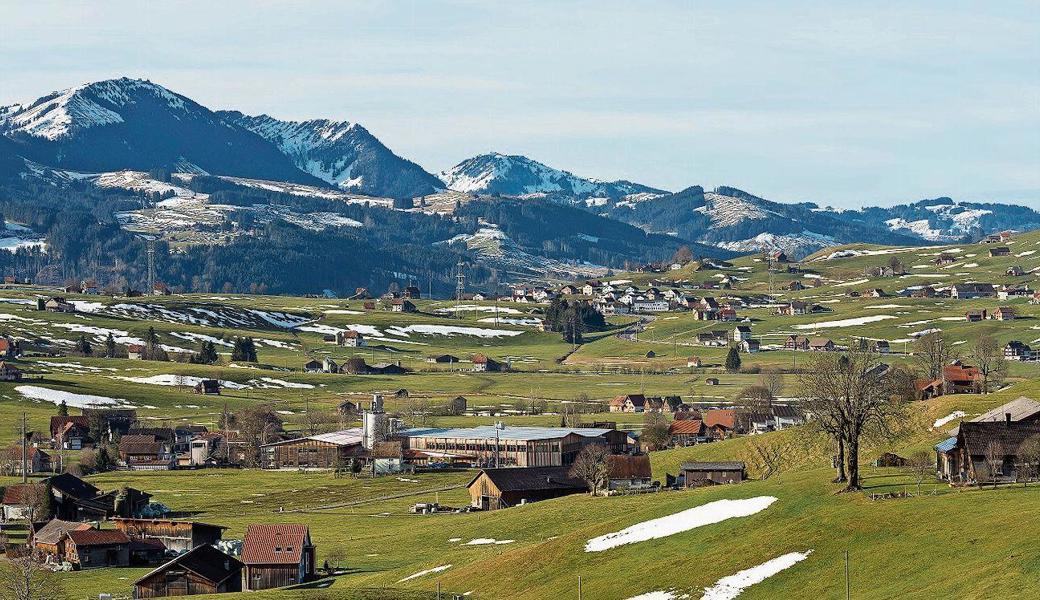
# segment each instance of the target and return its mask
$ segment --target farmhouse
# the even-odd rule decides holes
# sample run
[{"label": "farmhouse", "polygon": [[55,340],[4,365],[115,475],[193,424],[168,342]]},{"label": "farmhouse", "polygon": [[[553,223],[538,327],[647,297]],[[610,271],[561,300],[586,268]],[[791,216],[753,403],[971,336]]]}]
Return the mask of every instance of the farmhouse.
[{"label": "farmhouse", "polygon": [[46,482],[51,486],[53,512],[56,517],[65,520],[105,519],[107,515],[107,507],[98,501],[101,494],[101,490],[68,472],[48,478]]},{"label": "farmhouse", "polygon": [[990,314],[990,319],[1001,321],[1007,321],[1014,320],[1016,316],[1014,309],[1010,307],[1005,306],[1003,307],[999,307]]},{"label": "farmhouse", "polygon": [[810,341],[808,337],[796,335],[789,335],[785,341],[784,348],[789,350],[808,351]]},{"label": "farmhouse", "polygon": [[261,466],[265,469],[335,469],[346,460],[359,455],[362,449],[362,428],[352,428],[346,430],[275,442],[261,446]]},{"label": "farmhouse", "polygon": [[471,356],[472,372],[496,372],[502,370],[502,364],[490,358],[483,354],[478,354]]},{"label": "farmhouse", "polygon": [[697,336],[698,342],[706,346],[720,347],[728,345],[729,337],[728,332],[724,330],[714,330],[714,331],[703,333],[698,333]]},{"label": "farmhouse", "polygon": [[336,340],[337,344],[347,347],[364,347],[366,343],[362,334],[353,330],[336,332]]},{"label": "farmhouse", "polygon": [[417,308],[409,299],[397,298],[391,302],[391,312],[411,313],[416,312]]},{"label": "farmhouse", "polygon": [[201,545],[166,563],[137,580],[134,584],[133,596],[135,600],[139,599],[219,593],[240,592],[242,588],[242,573],[243,564],[238,560],[209,545]]},{"label": "farmhouse", "polygon": [[1019,361],[1032,360],[1035,356],[1030,346],[1018,340],[1011,340],[1003,347],[1003,354],[1006,359]]},{"label": "farmhouse", "polygon": [[0,360],[0,381],[13,382],[21,381],[23,376],[22,370],[6,361]]},{"label": "farmhouse", "polygon": [[777,312],[778,315],[791,316],[803,315],[809,313],[809,305],[805,302],[796,300],[778,307]]},{"label": "farmhouse", "polygon": [[711,409],[704,412],[703,420],[709,436],[713,439],[725,439],[731,432],[744,433],[744,429],[740,425],[736,409]]},{"label": "farmhouse", "polygon": [[703,421],[699,419],[686,419],[673,421],[669,426],[669,433],[673,446],[682,447],[689,446],[710,441],[705,428]]},{"label": "farmhouse", "polygon": [[430,356],[426,358],[426,362],[432,364],[451,364],[458,363],[459,359],[453,355],[447,354],[442,354],[440,355]]},{"label": "farmhouse", "polygon": [[687,360],[687,368],[700,368],[702,365],[702,360],[698,357],[689,357]]},{"label": "farmhouse", "polygon": [[1006,256],[1010,255],[1010,249],[1004,245],[999,247],[991,248],[989,251],[989,257],[999,257]]},{"label": "farmhouse", "polygon": [[215,379],[201,379],[194,387],[194,393],[202,395],[221,395],[221,386],[219,381]]},{"label": "farmhouse", "polygon": [[175,461],[172,442],[155,433],[142,433],[123,435],[119,443],[119,459],[130,470],[167,470],[174,467]]},{"label": "farmhouse", "polygon": [[1018,265],[1014,265],[1006,269],[1005,273],[1007,276],[1018,277],[1025,275],[1025,271],[1022,267]]},{"label": "farmhouse", "polygon": [[732,341],[738,343],[742,342],[746,340],[750,340],[752,335],[750,326],[746,325],[739,325],[734,328],[732,336]]},{"label": "farmhouse", "polygon": [[127,567],[130,563],[130,540],[123,532],[115,530],[75,529],[66,532],[63,550],[63,559],[81,569],[109,567]]},{"label": "farmhouse", "polygon": [[39,504],[35,499],[42,496],[45,490],[43,484],[29,483],[10,485],[4,488],[0,507],[2,507],[2,516],[4,521],[13,521],[34,518],[35,506]]},{"label": "farmhouse", "polygon": [[441,428],[411,429],[402,432],[406,456],[414,463],[451,463],[460,465],[513,467],[540,466],[562,466],[571,464],[584,447],[591,444],[603,445],[612,453],[623,453],[629,450],[627,435],[614,429],[589,428],[479,426],[470,428],[445,429]]},{"label": "farmhouse", "polygon": [[943,266],[952,264],[956,262],[956,258],[952,254],[946,253],[940,253],[932,262],[937,266]]},{"label": "farmhouse", "polygon": [[145,349],[144,345],[136,344],[130,344],[127,346],[128,354],[128,359],[133,360],[142,360]]},{"label": "farmhouse", "polygon": [[[32,474],[52,471],[52,463],[51,456],[43,450],[33,446],[30,446],[25,449],[26,459],[26,467],[27,474]],[[22,471],[22,446],[16,445],[8,448],[4,452],[6,463],[10,465],[12,474],[20,475]]]},{"label": "farmhouse", "polygon": [[90,525],[85,523],[52,519],[34,532],[31,539],[31,546],[36,553],[41,554],[48,560],[61,558],[64,554],[65,539],[67,531],[93,529]]},{"label": "farmhouse", "polygon": [[760,351],[761,345],[759,340],[750,339],[746,339],[740,342],[740,351],[747,353],[756,353]]},{"label": "farmhouse", "polygon": [[937,445],[937,466],[940,478],[955,483],[976,484],[1010,482],[1017,481],[1023,460],[1020,454],[1026,441],[1040,435],[1040,421],[1013,421],[1009,413],[1003,421],[963,422],[959,426],[957,436],[946,440]]},{"label": "farmhouse", "polygon": [[650,488],[652,478],[650,456],[644,455],[612,455],[607,458],[608,491]]},{"label": "farmhouse", "polygon": [[834,342],[828,338],[814,337],[809,341],[808,350],[816,352],[830,352],[836,349]]},{"label": "farmhouse", "polygon": [[995,288],[992,284],[982,283],[968,283],[964,284],[956,284],[952,286],[950,294],[952,298],[961,299],[972,299],[993,297],[997,294]]},{"label": "farmhouse", "polygon": [[965,312],[965,320],[968,322],[979,322],[983,321],[987,319],[987,309],[973,309]]},{"label": "farmhouse", "polygon": [[322,372],[323,364],[322,362],[315,359],[312,359],[304,364],[303,368],[305,372],[312,373],[317,373]]},{"label": "farmhouse", "polygon": [[267,525],[254,524],[248,526],[243,541],[241,560],[243,564],[242,577],[242,589],[249,591],[268,589],[306,582],[315,577],[315,548],[311,541],[308,526],[299,524],[289,524]]},{"label": "farmhouse", "polygon": [[610,401],[609,406],[609,412],[634,413],[640,413],[645,411],[646,397],[642,394],[627,394],[617,396]]},{"label": "farmhouse", "polygon": [[116,517],[113,521],[117,530],[121,531],[133,540],[152,540],[161,542],[166,549],[172,552],[179,553],[187,552],[199,546],[213,544],[221,540],[223,532],[227,527],[191,521],[166,519],[124,518]]},{"label": "farmhouse", "polygon": [[681,475],[684,479],[687,488],[730,483],[738,483],[746,480],[746,468],[744,462],[724,461],[722,462],[695,462],[683,463],[680,469]]},{"label": "farmhouse", "polygon": [[549,467],[499,468],[484,468],[466,485],[470,494],[472,507],[482,510],[496,510],[519,505],[524,503],[540,501],[584,492],[589,489],[584,481],[570,476],[568,467]]}]

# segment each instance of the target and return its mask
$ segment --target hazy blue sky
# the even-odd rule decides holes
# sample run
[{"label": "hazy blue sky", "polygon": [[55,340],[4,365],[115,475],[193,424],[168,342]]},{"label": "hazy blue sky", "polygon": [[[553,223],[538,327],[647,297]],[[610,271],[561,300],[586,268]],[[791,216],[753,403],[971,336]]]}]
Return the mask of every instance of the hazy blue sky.
[{"label": "hazy blue sky", "polygon": [[86,3],[2,0],[0,27],[0,104],[19,102],[83,82],[125,75],[150,79],[209,106],[295,119],[326,117],[359,121],[397,152],[436,173],[469,156],[488,151],[522,154],[581,175],[629,179],[674,190],[690,185],[732,185],[772,199],[839,205],[887,204],[945,195],[960,199],[1020,201],[1040,205],[1040,3],[1034,2],[758,2],[229,2],[120,2]]}]

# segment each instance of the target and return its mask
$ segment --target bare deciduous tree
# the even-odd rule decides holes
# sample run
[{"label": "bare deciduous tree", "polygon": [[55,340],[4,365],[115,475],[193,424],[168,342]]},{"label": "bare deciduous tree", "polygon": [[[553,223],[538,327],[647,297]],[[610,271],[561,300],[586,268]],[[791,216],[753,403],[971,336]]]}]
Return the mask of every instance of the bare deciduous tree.
[{"label": "bare deciduous tree", "polygon": [[1002,473],[1005,456],[1001,444],[996,441],[990,441],[986,447],[984,458],[994,490],[997,486],[999,477]]},{"label": "bare deciduous tree", "polygon": [[1024,485],[1027,485],[1028,481],[1040,479],[1040,435],[1025,440],[1019,449],[1020,471],[1023,478]]},{"label": "bare deciduous tree", "polygon": [[600,489],[605,489],[607,485],[608,472],[607,461],[609,454],[608,450],[603,446],[598,444],[591,444],[584,447],[578,455],[570,471],[570,476],[585,481],[591,495],[597,494]]},{"label": "bare deciduous tree", "polygon": [[914,479],[916,483],[918,496],[921,496],[922,485],[925,480],[930,477],[934,477],[936,472],[934,458],[925,451],[921,450],[913,453],[909,458],[904,468],[909,475]]},{"label": "bare deciduous tree", "polygon": [[976,339],[970,353],[971,359],[977,368],[982,379],[980,391],[984,394],[988,394],[994,384],[998,386],[1006,374],[1007,365],[1002,346],[992,335],[984,335]]},{"label": "bare deciduous tree", "polygon": [[893,388],[893,381],[888,378],[888,368],[881,362],[878,353],[852,351],[841,355],[822,353],[813,359],[807,370],[800,377],[804,407],[813,417],[822,421],[826,431],[836,436],[840,450],[844,450],[848,485],[842,491],[856,491],[862,489],[859,472],[859,449],[863,438],[872,434],[887,435],[892,431],[892,422],[901,414],[904,404]]},{"label": "bare deciduous tree", "polygon": [[930,380],[943,379],[943,368],[951,362],[955,357],[953,346],[948,342],[941,331],[935,331],[920,337],[914,345],[913,355],[920,371]]},{"label": "bare deciduous tree", "polygon": [[0,600],[64,600],[65,595],[57,578],[29,555],[25,555],[4,561],[0,565]]},{"label": "bare deciduous tree", "polygon": [[641,443],[645,445],[648,449],[662,449],[669,445],[670,440],[668,419],[663,414],[656,412],[650,412],[644,414],[644,422],[641,434]]},{"label": "bare deciduous tree", "polygon": [[783,375],[777,371],[766,371],[758,378],[758,386],[762,387],[769,391],[770,396],[775,399],[779,396],[782,391],[784,382]]}]

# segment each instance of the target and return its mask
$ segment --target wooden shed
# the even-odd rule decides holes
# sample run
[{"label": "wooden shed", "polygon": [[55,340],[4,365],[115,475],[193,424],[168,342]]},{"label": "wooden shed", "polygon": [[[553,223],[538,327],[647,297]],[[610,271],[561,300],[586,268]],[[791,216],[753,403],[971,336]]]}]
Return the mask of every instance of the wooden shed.
[{"label": "wooden shed", "polygon": [[130,540],[122,531],[86,529],[88,530],[67,530],[64,542],[64,559],[80,569],[107,567],[125,567],[130,565]]},{"label": "wooden shed", "polygon": [[255,524],[248,526],[243,542],[242,561],[244,567],[242,573],[242,588],[248,591],[268,589],[307,582],[315,577],[315,548],[311,541],[308,526],[300,524]]},{"label": "wooden shed", "polygon": [[123,532],[132,539],[144,539],[160,541],[168,550],[178,553],[187,552],[201,545],[209,545],[221,540],[223,532],[227,527],[185,520],[133,518],[114,518],[114,523],[117,529]]},{"label": "wooden shed", "polygon": [[173,559],[138,579],[134,584],[133,598],[136,599],[205,594],[237,592],[241,591],[241,573],[243,566],[241,562],[209,545],[202,545]]},{"label": "wooden shed", "polygon": [[702,487],[700,486],[742,482],[746,479],[746,470],[745,463],[733,461],[725,461],[721,462],[700,462],[682,463],[681,471],[685,478],[685,487]]},{"label": "wooden shed", "polygon": [[588,491],[586,483],[569,475],[569,467],[512,467],[483,469],[471,480],[467,487],[470,494],[472,507],[484,510],[494,510],[518,505],[522,503],[550,499]]}]

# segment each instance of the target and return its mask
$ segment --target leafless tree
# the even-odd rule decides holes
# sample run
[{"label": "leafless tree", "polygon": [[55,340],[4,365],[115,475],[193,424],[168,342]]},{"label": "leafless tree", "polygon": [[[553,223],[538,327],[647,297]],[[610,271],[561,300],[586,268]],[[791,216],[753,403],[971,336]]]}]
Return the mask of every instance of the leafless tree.
[{"label": "leafless tree", "polygon": [[566,427],[578,427],[582,422],[582,416],[580,408],[577,404],[573,403],[561,404],[560,410],[561,412],[561,426]]},{"label": "leafless tree", "polygon": [[813,359],[807,370],[800,377],[804,409],[816,419],[820,419],[825,431],[834,435],[839,443],[839,451],[844,451],[847,476],[847,483],[843,491],[856,491],[862,489],[859,471],[859,449],[864,437],[874,434],[885,435],[891,431],[892,422],[901,413],[904,405],[892,388],[893,384],[887,377],[888,371],[876,353],[853,351],[843,354],[822,353]]},{"label": "leafless tree", "polygon": [[0,562],[0,600],[64,600],[66,597],[56,576],[29,555],[25,555]]},{"label": "leafless tree", "polygon": [[909,458],[904,468],[907,473],[916,481],[918,497],[922,491],[922,483],[929,477],[934,477],[936,472],[934,458],[922,449],[913,453]]},{"label": "leafless tree", "polygon": [[641,443],[649,449],[662,449],[669,445],[670,440],[668,419],[663,414],[656,412],[644,413],[644,421],[641,433]]},{"label": "leafless tree", "polygon": [[761,479],[765,480],[775,475],[779,483],[781,475],[788,465],[793,449],[792,445],[786,441],[769,441],[761,439],[756,439],[751,442],[753,464],[762,472]]},{"label": "leafless tree", "polygon": [[913,354],[919,369],[929,380],[935,380],[942,379],[944,367],[949,364],[955,357],[954,348],[946,339],[942,331],[935,331],[920,337],[914,345]]},{"label": "leafless tree", "polygon": [[763,372],[759,377],[757,385],[767,390],[773,399],[779,396],[783,389],[784,379],[782,374],[774,370]]},{"label": "leafless tree", "polygon": [[1040,479],[1040,435],[1029,438],[1024,441],[1019,450],[1020,468],[1025,484],[1030,480],[1035,480]]},{"label": "leafless tree", "polygon": [[1002,472],[1003,465],[1005,456],[1001,444],[996,441],[991,441],[986,447],[984,458],[986,463],[988,472],[995,490],[997,486],[999,476]]},{"label": "leafless tree", "polygon": [[753,385],[744,388],[738,395],[736,403],[738,410],[738,417],[741,422],[740,424],[745,432],[750,430],[750,420],[755,415],[764,415],[771,414],[774,397],[768,388],[758,385]]},{"label": "leafless tree", "polygon": [[27,509],[27,518],[30,523],[49,520],[52,512],[51,491],[47,484],[28,484],[22,492],[22,499]]},{"label": "leafless tree", "polygon": [[578,455],[570,471],[570,476],[585,481],[591,495],[597,494],[600,489],[605,489],[608,482],[608,472],[607,461],[609,454],[608,450],[601,444],[591,444],[584,447]]},{"label": "leafless tree", "polygon": [[984,335],[976,339],[970,353],[970,357],[982,378],[980,391],[984,394],[988,394],[993,386],[999,386],[1007,371],[1007,364],[1003,354],[1003,349],[999,342],[991,335]]},{"label": "leafless tree", "polygon": [[238,427],[239,435],[244,444],[245,466],[254,467],[260,464],[261,452],[260,447],[270,441],[274,441],[274,437],[282,430],[282,420],[269,405],[255,405],[240,411],[233,417]]}]

